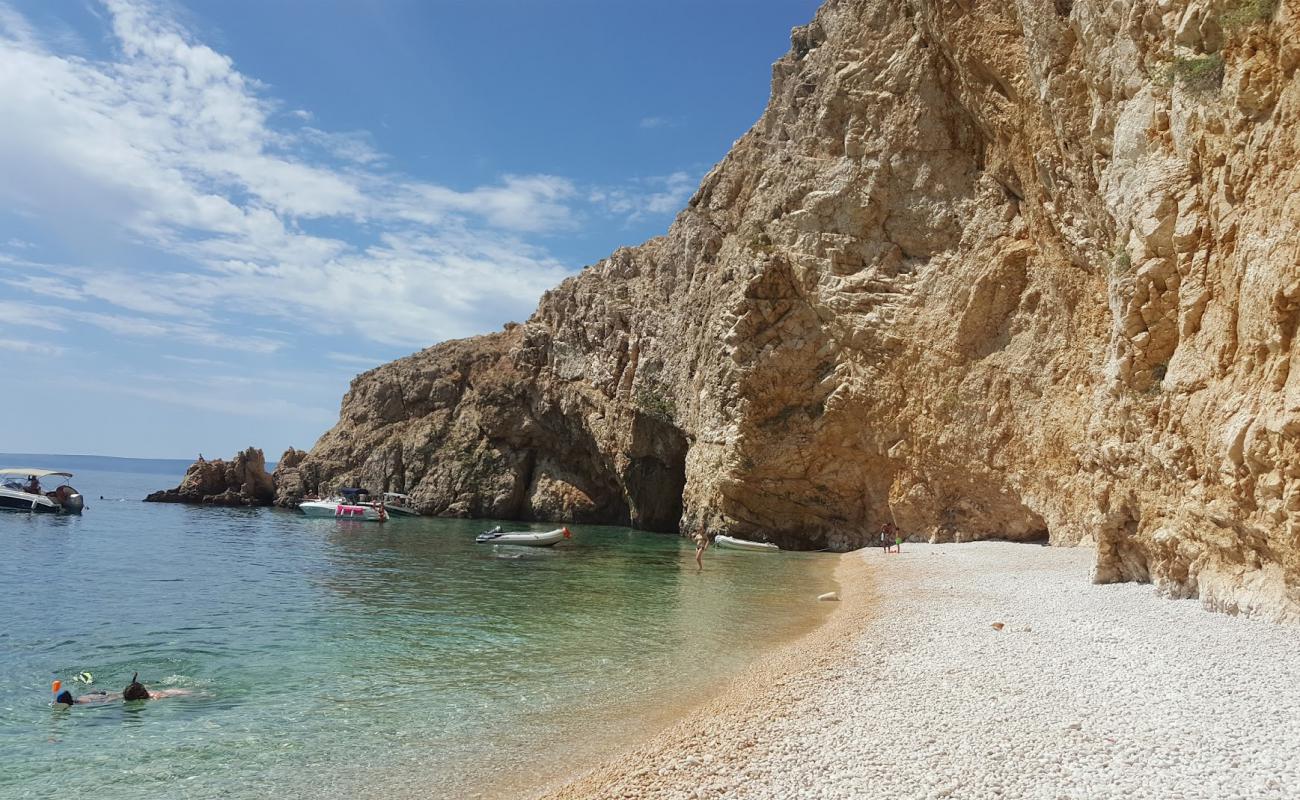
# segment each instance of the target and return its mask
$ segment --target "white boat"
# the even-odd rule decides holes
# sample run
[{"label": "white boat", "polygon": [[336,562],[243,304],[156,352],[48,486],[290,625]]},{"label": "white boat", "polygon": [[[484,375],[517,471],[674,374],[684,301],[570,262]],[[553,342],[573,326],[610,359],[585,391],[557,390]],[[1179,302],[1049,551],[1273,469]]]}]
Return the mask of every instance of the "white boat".
[{"label": "white boat", "polygon": [[547,547],[552,546],[565,539],[571,538],[571,533],[567,527],[545,532],[503,532],[499,526],[493,529],[480,534],[475,539],[476,543],[501,544],[541,547]]},{"label": "white boat", "polygon": [[383,503],[390,516],[420,516],[419,512],[415,508],[413,502],[409,495],[393,492],[385,492],[383,496]]},{"label": "white boat", "polygon": [[388,515],[384,507],[373,504],[362,504],[352,503],[342,498],[333,498],[320,500],[309,500],[299,503],[299,509],[308,517],[329,517],[341,519],[382,522],[387,520]]},{"label": "white boat", "polygon": [[52,491],[44,492],[39,479],[54,476],[72,478],[72,473],[61,471],[29,468],[0,469],[0,509],[12,510],[33,513],[80,514],[84,507],[84,497],[66,482],[62,482]]},{"label": "white boat", "polygon": [[717,535],[714,539],[714,543],[721,548],[742,550],[760,552],[779,552],[780,548],[776,544],[749,541],[724,535]]}]

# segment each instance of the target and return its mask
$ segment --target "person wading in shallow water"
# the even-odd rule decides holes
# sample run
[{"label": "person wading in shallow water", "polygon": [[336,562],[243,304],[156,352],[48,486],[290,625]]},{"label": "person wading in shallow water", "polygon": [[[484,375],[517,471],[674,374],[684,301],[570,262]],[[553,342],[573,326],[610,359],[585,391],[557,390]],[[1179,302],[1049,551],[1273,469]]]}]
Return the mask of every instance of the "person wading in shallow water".
[{"label": "person wading in shallow water", "polygon": [[695,559],[697,563],[697,571],[702,571],[702,555],[709,545],[709,540],[707,534],[702,530],[695,534],[694,538],[697,546],[695,554]]}]

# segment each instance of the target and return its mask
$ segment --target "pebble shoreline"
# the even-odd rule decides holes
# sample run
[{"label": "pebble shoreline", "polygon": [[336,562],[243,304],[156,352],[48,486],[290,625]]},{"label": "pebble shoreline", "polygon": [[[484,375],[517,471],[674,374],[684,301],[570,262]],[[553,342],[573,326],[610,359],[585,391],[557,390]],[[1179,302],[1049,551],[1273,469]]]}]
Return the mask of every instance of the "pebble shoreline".
[{"label": "pebble shoreline", "polygon": [[1163,798],[1300,798],[1300,629],[1206,612],[1194,601],[1164,600],[1146,584],[1091,585],[1091,550],[983,542],[957,545],[905,545],[900,555],[872,549],[846,554],[836,571],[842,604],[821,628],[761,661],[724,693],[646,743],[544,796],[550,800],[605,798]]}]

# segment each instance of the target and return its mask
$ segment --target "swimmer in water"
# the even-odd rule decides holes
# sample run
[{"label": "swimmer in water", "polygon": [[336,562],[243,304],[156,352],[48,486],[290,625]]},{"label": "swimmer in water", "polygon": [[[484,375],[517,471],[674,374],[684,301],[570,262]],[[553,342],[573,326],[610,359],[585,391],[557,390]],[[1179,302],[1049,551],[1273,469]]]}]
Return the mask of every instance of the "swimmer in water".
[{"label": "swimmer in water", "polygon": [[138,672],[133,675],[131,683],[120,693],[111,693],[103,691],[94,692],[74,698],[69,690],[62,688],[62,681],[55,680],[52,684],[52,691],[54,695],[54,703],[65,705],[102,703],[120,699],[127,701],[155,699],[189,695],[191,691],[184,688],[156,690],[151,691],[138,681]]},{"label": "swimmer in water", "polygon": [[112,695],[102,690],[93,692],[74,698],[70,690],[63,687],[61,681],[55,680],[52,684],[52,692],[54,696],[53,704],[60,705],[88,704],[102,702],[113,699],[119,695]]},{"label": "swimmer in water", "polygon": [[190,695],[191,691],[187,689],[175,689],[149,690],[138,681],[138,672],[133,674],[132,682],[124,690],[122,694],[123,699],[127,701],[154,699],[162,699],[168,697]]}]

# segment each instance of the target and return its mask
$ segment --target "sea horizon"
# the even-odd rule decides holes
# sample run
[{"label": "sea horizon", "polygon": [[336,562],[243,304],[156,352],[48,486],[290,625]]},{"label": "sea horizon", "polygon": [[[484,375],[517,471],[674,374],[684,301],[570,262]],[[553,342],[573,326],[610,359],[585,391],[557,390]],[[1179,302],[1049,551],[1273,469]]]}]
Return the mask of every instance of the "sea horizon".
[{"label": "sea horizon", "polygon": [[[20,453],[0,452],[0,468],[33,467],[43,469],[62,469],[75,472],[76,467],[85,470],[103,469],[117,471],[133,471],[141,473],[172,474],[178,468],[181,475],[197,460],[198,454],[193,458],[152,458],[88,454]],[[234,454],[211,456],[204,454],[206,460],[230,459]],[[277,462],[267,461],[267,471],[273,471]]]}]

